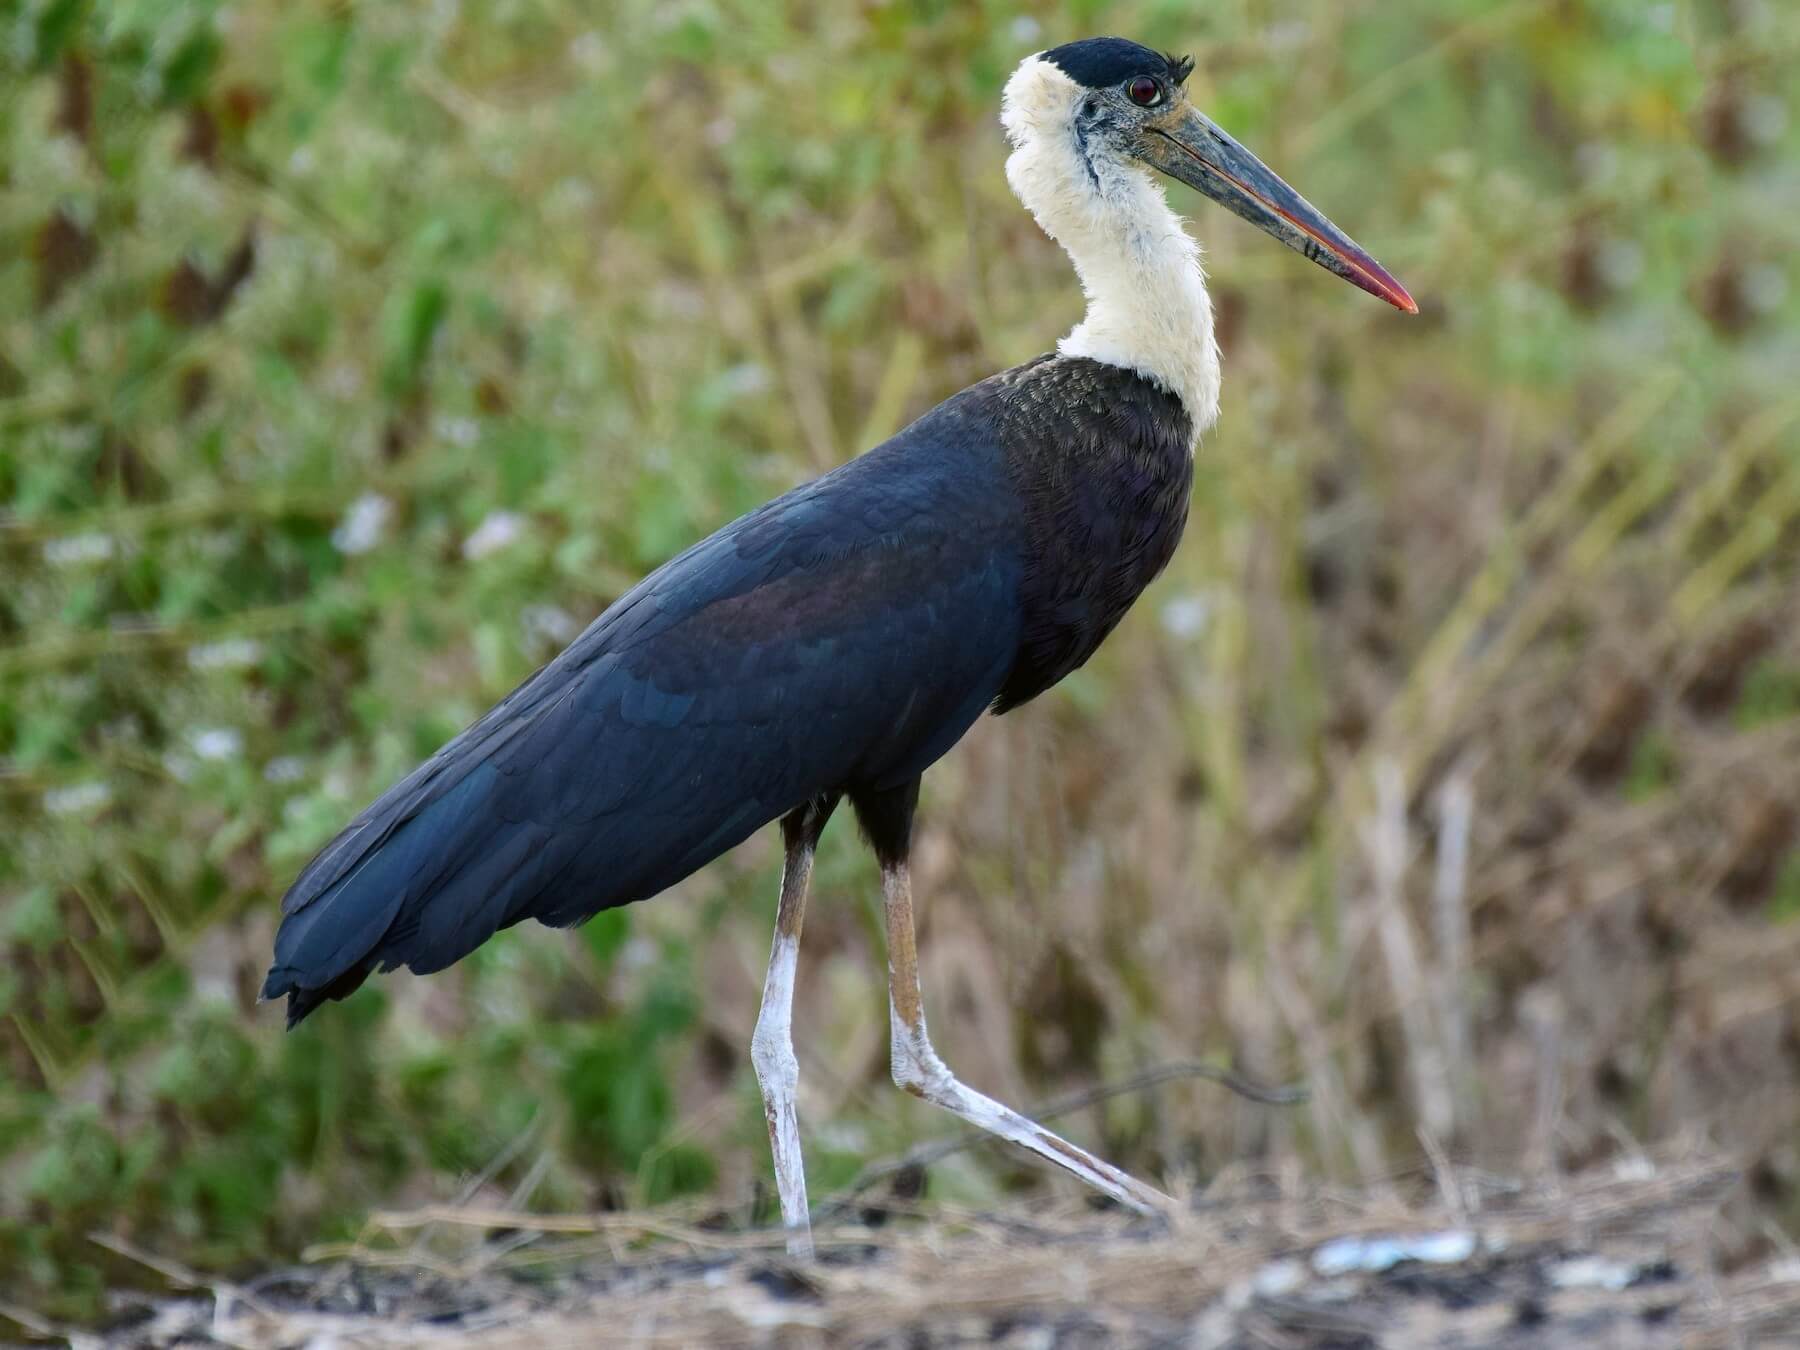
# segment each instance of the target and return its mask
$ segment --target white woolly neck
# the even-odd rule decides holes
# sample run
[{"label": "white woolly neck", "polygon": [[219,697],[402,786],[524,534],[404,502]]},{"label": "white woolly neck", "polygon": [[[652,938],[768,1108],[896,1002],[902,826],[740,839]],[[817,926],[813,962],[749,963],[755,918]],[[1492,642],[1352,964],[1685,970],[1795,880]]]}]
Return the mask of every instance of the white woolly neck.
[{"label": "white woolly neck", "polygon": [[1084,90],[1059,69],[1034,55],[1024,61],[1008,82],[1003,96],[1002,123],[1014,149],[1005,166],[1009,185],[1044,230],[1065,249],[1081,281],[1089,305],[1084,318],[1057,346],[1061,355],[1085,357],[1136,371],[1176,394],[1192,420],[1195,439],[1217,419],[1221,370],[1211,304],[1204,284],[1200,248],[1171,209],[1147,167],[1107,155],[1085,156],[1074,132],[1075,107]]}]

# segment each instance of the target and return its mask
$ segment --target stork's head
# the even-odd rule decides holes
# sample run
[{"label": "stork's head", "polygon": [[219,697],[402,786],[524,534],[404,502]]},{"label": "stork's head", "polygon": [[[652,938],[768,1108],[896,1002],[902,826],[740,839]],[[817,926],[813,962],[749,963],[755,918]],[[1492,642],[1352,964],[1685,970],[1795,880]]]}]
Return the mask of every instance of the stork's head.
[{"label": "stork's head", "polygon": [[1165,56],[1124,38],[1102,37],[1071,43],[1026,59],[1007,85],[1002,120],[1016,153],[1008,163],[1008,180],[1047,231],[1064,242],[1082,267],[1077,235],[1133,228],[1133,212],[1142,206],[1148,166],[1188,184],[1327,269],[1408,313],[1418,309],[1402,284],[1251,153],[1187,102],[1184,86],[1192,61]]}]

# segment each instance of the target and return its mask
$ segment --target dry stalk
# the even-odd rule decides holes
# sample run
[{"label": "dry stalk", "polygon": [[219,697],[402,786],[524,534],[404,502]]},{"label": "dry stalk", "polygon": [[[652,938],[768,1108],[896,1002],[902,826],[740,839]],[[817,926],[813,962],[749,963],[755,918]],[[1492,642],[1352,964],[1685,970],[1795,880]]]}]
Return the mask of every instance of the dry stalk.
[{"label": "dry stalk", "polygon": [[1452,1136],[1456,1126],[1455,1100],[1443,1046],[1429,1016],[1431,986],[1425,976],[1404,899],[1404,878],[1409,856],[1406,791],[1399,763],[1389,760],[1376,764],[1376,815],[1364,830],[1364,845],[1370,861],[1377,932],[1407,1043],[1417,1105],[1426,1132],[1440,1139]]}]

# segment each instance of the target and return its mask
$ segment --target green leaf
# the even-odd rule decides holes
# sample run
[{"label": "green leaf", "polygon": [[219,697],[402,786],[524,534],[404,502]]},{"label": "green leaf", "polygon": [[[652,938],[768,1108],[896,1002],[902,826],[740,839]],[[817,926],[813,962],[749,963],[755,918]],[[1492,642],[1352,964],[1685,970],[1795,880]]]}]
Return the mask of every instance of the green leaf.
[{"label": "green leaf", "polygon": [[223,53],[220,41],[210,24],[200,24],[175,50],[161,71],[161,98],[166,105],[182,105],[200,99]]},{"label": "green leaf", "polygon": [[384,322],[384,348],[383,383],[387,394],[397,398],[404,396],[419,382],[434,339],[448,312],[449,292],[444,282],[428,278],[399,294],[390,303]]},{"label": "green leaf", "polygon": [[79,27],[86,7],[84,0],[52,0],[39,9],[33,36],[32,55],[38,69],[48,68],[59,58]]}]

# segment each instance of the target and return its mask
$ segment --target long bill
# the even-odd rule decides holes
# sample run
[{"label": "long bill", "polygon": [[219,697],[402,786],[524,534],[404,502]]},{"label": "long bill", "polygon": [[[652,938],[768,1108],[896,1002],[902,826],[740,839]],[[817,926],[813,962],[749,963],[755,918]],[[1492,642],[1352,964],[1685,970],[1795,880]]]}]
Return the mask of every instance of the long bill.
[{"label": "long bill", "polygon": [[1184,105],[1165,122],[1146,127],[1134,152],[1147,163],[1212,198],[1313,261],[1408,314],[1418,314],[1417,304],[1397,279],[1249,151],[1191,106]]}]

